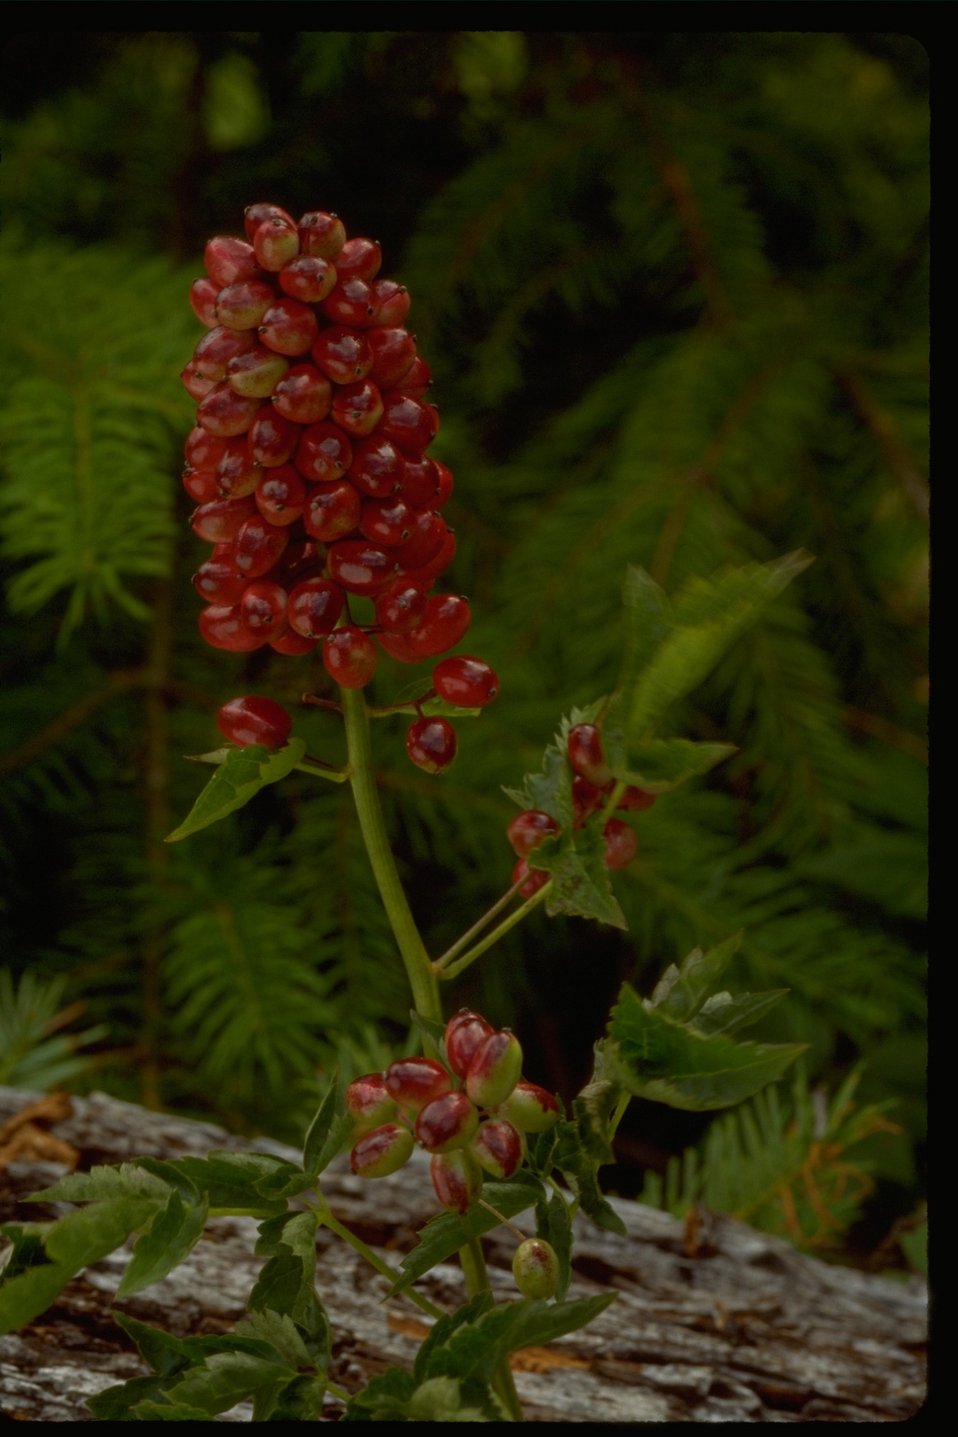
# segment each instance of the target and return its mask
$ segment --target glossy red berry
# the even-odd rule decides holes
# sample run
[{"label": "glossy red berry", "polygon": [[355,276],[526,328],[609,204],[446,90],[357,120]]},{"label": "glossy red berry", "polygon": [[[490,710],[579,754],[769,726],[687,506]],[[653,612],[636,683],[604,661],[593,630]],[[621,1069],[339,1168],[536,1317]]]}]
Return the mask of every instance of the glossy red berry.
[{"label": "glossy red berry", "polygon": [[529,1238],[521,1243],[514,1254],[512,1269],[517,1288],[524,1297],[543,1300],[554,1297],[559,1288],[560,1272],[559,1259],[553,1247],[542,1238]]},{"label": "glossy red berry", "polygon": [[258,278],[260,267],[253,247],[248,241],[232,236],[215,236],[207,242],[204,253],[204,263],[210,279],[220,288],[239,281]]},{"label": "glossy red berry", "polygon": [[611,781],[614,776],[605,761],[600,732],[597,726],[592,724],[578,724],[570,729],[567,740],[567,749],[569,761],[575,772],[590,783],[601,788]]},{"label": "glossy red berry", "polygon": [[465,1078],[472,1060],[481,1045],[495,1030],[479,1013],[463,1008],[448,1020],[444,1036],[444,1047],[449,1066],[458,1077]]},{"label": "glossy red berry", "polygon": [[469,656],[456,656],[441,660],[433,669],[433,685],[438,695],[450,703],[462,708],[484,707],[495,699],[499,691],[499,680],[492,668],[483,660]]},{"label": "glossy red berry", "polygon": [[259,744],[271,748],[282,747],[286,742],[292,729],[292,719],[284,707],[272,699],[256,695],[248,695],[231,700],[220,708],[216,719],[220,730],[229,741],[241,746]]},{"label": "glossy red berry", "polygon": [[629,825],[622,820],[610,818],[603,827],[603,836],[605,848],[604,861],[606,867],[613,870],[626,867],[635,857],[638,845],[635,834]]},{"label": "glossy red berry", "polygon": [[447,1210],[460,1214],[464,1214],[481,1193],[483,1179],[482,1172],[474,1157],[466,1149],[458,1149],[433,1156],[430,1165],[430,1173],[434,1191],[439,1202]]},{"label": "glossy red berry", "polygon": [[547,838],[559,833],[559,823],[549,814],[540,810],[525,810],[516,815],[507,826],[507,836],[514,851],[519,858],[525,858]]},{"label": "glossy red berry", "polygon": [[297,226],[289,216],[276,212],[257,226],[252,236],[252,242],[258,264],[267,271],[278,272],[299,253],[300,244]]},{"label": "glossy red berry", "polygon": [[521,1165],[523,1156],[523,1141],[517,1129],[506,1119],[496,1118],[483,1121],[469,1144],[469,1150],[484,1171],[500,1181],[511,1177]]},{"label": "glossy red berry", "polygon": [[521,897],[530,898],[542,889],[550,880],[551,874],[543,869],[532,868],[529,864],[528,858],[524,857],[519,859],[513,869],[512,876],[512,884],[520,884],[518,892]]},{"label": "glossy red berry", "polygon": [[322,655],[324,665],[328,673],[341,687],[353,690],[362,688],[369,684],[374,676],[378,660],[378,653],[374,643],[363,630],[356,626],[348,625],[336,629],[324,642]]},{"label": "glossy red berry", "polygon": [[342,589],[330,580],[316,577],[304,579],[293,586],[288,593],[287,614],[290,627],[303,638],[315,639],[322,638],[332,633],[340,619],[345,605],[345,596]]},{"label": "glossy red berry", "polygon": [[435,774],[448,767],[455,757],[457,745],[455,730],[448,720],[441,717],[424,717],[415,721],[407,732],[405,743],[407,755],[415,765],[430,773]]},{"label": "glossy red berry", "polygon": [[302,215],[297,226],[301,249],[304,254],[314,255],[333,260],[342,248],[346,238],[346,231],[340,219],[334,214],[322,211],[315,211]]},{"label": "glossy red berry", "polygon": [[289,224],[293,223],[292,217],[280,206],[267,202],[257,202],[247,206],[244,212],[244,228],[247,239],[251,241],[260,225],[271,219],[278,219]]},{"label": "glossy red berry", "polygon": [[639,812],[645,811],[656,802],[656,794],[630,784],[624,791],[617,803],[616,808],[622,811]]},{"label": "glossy red berry", "polygon": [[452,1083],[449,1073],[439,1061],[424,1057],[403,1057],[390,1064],[385,1071],[384,1078],[387,1090],[401,1108],[411,1113],[418,1113],[426,1104],[452,1090]]},{"label": "glossy red berry", "polygon": [[447,1152],[467,1145],[476,1133],[479,1121],[478,1111],[465,1092],[458,1090],[448,1092],[426,1104],[420,1111],[415,1124],[415,1136],[421,1146],[430,1152],[437,1153]]}]

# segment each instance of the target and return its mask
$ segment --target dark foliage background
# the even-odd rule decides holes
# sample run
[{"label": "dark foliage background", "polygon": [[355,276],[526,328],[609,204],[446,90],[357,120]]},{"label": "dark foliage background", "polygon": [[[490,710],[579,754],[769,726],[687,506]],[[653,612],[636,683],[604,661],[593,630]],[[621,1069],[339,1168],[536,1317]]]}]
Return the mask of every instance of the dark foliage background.
[{"label": "dark foliage background", "polygon": [[[463,724],[456,768],[438,781],[410,768],[395,728],[377,729],[377,758],[396,849],[430,948],[438,953],[509,884],[506,786],[535,766],[562,713],[607,691],[616,673],[619,589],[626,564],[642,564],[669,591],[689,576],[806,547],[817,560],[674,718],[674,732],[736,742],[736,757],[638,819],[640,856],[615,884],[630,925],[627,935],[536,914],[461,982],[452,996],[518,1028],[531,1074],[570,1097],[590,1072],[591,1046],[624,977],[647,991],[668,962],[745,929],[735,983],[792,990],[760,1036],[810,1044],[799,1084],[710,1122],[636,1103],[625,1124],[610,1187],[681,1206],[699,1195],[816,1248],[891,1266],[921,1259],[927,542],[926,454],[928,138],[926,54],[912,38],[877,33],[35,32],[7,37],[4,92],[2,438],[2,847],[0,1078],[28,1086],[67,1081],[295,1138],[324,1073],[377,1068],[404,1045],[406,995],[345,794],[292,778],[219,827],[172,849],[163,843],[206,777],[182,756],[216,746],[215,709],[240,691],[288,700],[326,681],[295,661],[224,655],[199,643],[191,575],[199,554],[178,477],[192,407],[177,378],[199,333],[186,298],[208,235],[240,230],[246,203],[269,198],[293,211],[328,207],[384,245],[387,271],[410,286],[418,345],[431,363],[444,424],[434,449],[458,477],[449,510],[460,544],[449,585],[472,596],[476,620],[466,646],[497,666],[503,695],[475,726]],[[304,710],[296,723],[314,753],[337,755],[329,718]],[[376,691],[388,697],[402,676],[384,672]]]}]

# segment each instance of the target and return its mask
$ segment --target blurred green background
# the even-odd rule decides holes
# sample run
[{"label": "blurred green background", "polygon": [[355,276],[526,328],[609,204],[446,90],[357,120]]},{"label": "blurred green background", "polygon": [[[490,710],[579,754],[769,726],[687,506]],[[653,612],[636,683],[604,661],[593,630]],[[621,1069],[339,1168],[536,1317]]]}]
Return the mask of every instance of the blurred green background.
[{"label": "blurred green background", "polygon": [[[475,622],[463,647],[496,666],[503,693],[478,723],[462,722],[455,768],[434,780],[407,763],[400,725],[378,724],[376,757],[395,848],[430,950],[438,953],[508,886],[513,860],[503,830],[515,810],[501,790],[535,767],[563,712],[606,693],[616,677],[622,572],[640,563],[670,592],[689,576],[806,547],[817,559],[674,717],[672,733],[735,742],[734,758],[636,818],[640,855],[615,881],[628,933],[536,914],[453,987],[449,1006],[475,1005],[523,1037],[527,1075],[571,1097],[590,1073],[591,1048],[623,978],[648,992],[667,963],[745,929],[734,984],[792,990],[756,1036],[810,1045],[799,1081],[717,1119],[633,1104],[607,1186],[682,1208],[699,1196],[820,1252],[888,1268],[920,1264],[924,1089],[928,102],[926,53],[902,34],[562,32],[36,32],[8,37],[3,101],[0,553],[3,560],[0,1082],[93,1088],[296,1141],[325,1075],[379,1067],[408,1044],[405,988],[345,793],[296,774],[215,829],[173,847],[163,844],[208,775],[183,757],[218,746],[215,710],[235,694],[259,691],[289,703],[329,683],[308,661],[218,653],[199,642],[191,574],[204,556],[178,476],[193,409],[177,377],[200,333],[186,296],[210,234],[240,232],[247,203],[330,209],[384,246],[384,273],[409,285],[417,344],[431,365],[443,426],[432,451],[454,469],[457,560],[440,585],[471,596]],[[331,716],[297,709],[296,729],[320,757],[342,752]],[[387,702],[409,675],[385,666],[373,690]]]}]

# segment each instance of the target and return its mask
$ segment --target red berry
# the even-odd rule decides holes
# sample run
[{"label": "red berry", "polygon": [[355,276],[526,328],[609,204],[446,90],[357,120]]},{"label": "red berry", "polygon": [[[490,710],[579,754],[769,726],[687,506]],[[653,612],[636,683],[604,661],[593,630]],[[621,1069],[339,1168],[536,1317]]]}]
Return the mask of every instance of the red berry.
[{"label": "red berry", "polygon": [[522,1163],[523,1153],[522,1139],[516,1128],[507,1120],[498,1118],[484,1121],[479,1127],[469,1146],[469,1150],[483,1169],[496,1179],[507,1180],[516,1172]]},{"label": "red berry", "polygon": [[242,524],[233,542],[233,561],[237,569],[252,579],[267,574],[279,558],[289,540],[289,530],[272,525],[258,512]]},{"label": "red berry", "polygon": [[629,825],[622,820],[610,818],[603,827],[603,836],[605,848],[604,857],[605,866],[612,870],[626,867],[633,859],[637,851],[637,842],[635,834]]},{"label": "red berry", "polygon": [[418,354],[403,377],[401,385],[402,393],[412,399],[422,399],[430,387],[432,382],[431,368]]},{"label": "red berry", "polygon": [[217,383],[200,401],[197,411],[197,423],[218,437],[233,437],[247,432],[251,427],[259,408],[258,400],[235,393],[227,383]]},{"label": "red berry", "polygon": [[318,304],[328,295],[336,283],[337,271],[330,262],[318,256],[300,254],[286,264],[277,276],[280,287],[286,295],[305,303]]},{"label": "red berry", "polygon": [[227,382],[237,394],[262,399],[268,398],[273,392],[275,387],[283,378],[289,367],[288,359],[264,347],[258,346],[246,352],[238,355],[228,361],[226,370]]},{"label": "red berry", "polygon": [[220,288],[208,276],[193,281],[190,291],[190,302],[195,314],[202,324],[209,328],[215,326],[217,322],[215,311],[216,303]]},{"label": "red berry", "polygon": [[403,460],[398,450],[389,441],[375,435],[359,439],[353,449],[353,460],[349,470],[349,480],[364,497],[382,499],[388,498],[398,491],[403,472]]},{"label": "red berry", "polygon": [[242,618],[251,632],[272,637],[286,629],[288,625],[286,616],[287,600],[286,590],[279,585],[267,580],[260,580],[247,585],[239,602]]},{"label": "red berry", "polygon": [[559,1286],[560,1274],[559,1259],[553,1247],[541,1238],[529,1238],[521,1243],[514,1254],[512,1269],[517,1288],[524,1297],[535,1299],[547,1299],[555,1296]]},{"label": "red berry", "polygon": [[401,633],[415,625],[425,611],[426,595],[423,590],[405,578],[401,577],[389,583],[375,598],[376,623],[389,633]]},{"label": "red berry", "polygon": [[448,1092],[429,1102],[420,1110],[415,1126],[415,1136],[423,1148],[432,1153],[447,1152],[467,1145],[477,1130],[479,1119],[478,1111],[465,1092],[458,1090]]},{"label": "red berry", "polygon": [[212,543],[225,543],[233,540],[245,522],[257,513],[255,502],[248,495],[240,499],[219,499],[200,505],[191,516],[191,527],[200,538]]},{"label": "red berry", "polygon": [[297,470],[290,465],[282,465],[258,471],[260,475],[254,493],[255,501],[262,515],[274,526],[285,526],[293,523],[303,515],[308,495],[307,486]]},{"label": "red berry", "polygon": [[332,398],[332,388],[330,382],[312,365],[302,363],[289,368],[272,390],[272,403],[280,415],[299,424],[310,425],[324,419],[329,412]]},{"label": "red berry", "polygon": [[625,790],[616,805],[617,809],[624,811],[641,812],[652,806],[656,800],[657,795],[630,784]]},{"label": "red berry", "polygon": [[471,617],[468,601],[456,595],[434,595],[427,598],[422,621],[408,632],[400,635],[379,635],[380,641],[387,652],[402,662],[418,662],[423,659],[436,656],[458,643],[468,629]]},{"label": "red berry", "polygon": [[248,280],[229,285],[220,290],[216,299],[214,311],[216,323],[238,330],[248,330],[256,328],[275,299],[274,291],[268,283],[258,280]]},{"label": "red berry", "polygon": [[383,406],[379,388],[368,379],[341,386],[334,394],[331,407],[331,419],[350,435],[361,438],[369,435],[376,426],[383,412]]},{"label": "red berry", "polygon": [[215,385],[216,381],[200,375],[195,369],[192,363],[188,363],[180,373],[181,382],[189,395],[194,399],[198,401],[202,400]]},{"label": "red berry", "polygon": [[198,620],[200,631],[205,641],[213,647],[232,652],[251,652],[263,646],[267,641],[265,636],[252,633],[244,622],[238,604],[230,605],[214,604],[202,610]]},{"label": "red berry", "polygon": [[512,819],[507,828],[507,836],[514,851],[519,858],[524,858],[541,844],[545,838],[559,833],[559,823],[549,814],[540,810],[527,810],[519,813]]},{"label": "red berry", "polygon": [[356,529],[361,514],[362,502],[358,493],[345,478],[335,482],[310,485],[303,513],[303,520],[306,531],[316,539],[328,543],[352,533]]},{"label": "red berry", "polygon": [[372,367],[373,353],[365,337],[353,329],[337,325],[331,325],[321,329],[312,347],[312,356],[319,369],[332,381],[338,384],[348,384],[364,378]]},{"label": "red berry", "polygon": [[252,240],[259,226],[269,219],[277,219],[292,224],[292,217],[282,208],[274,204],[266,202],[256,202],[246,207],[244,214],[244,229],[248,240]]},{"label": "red berry", "polygon": [[256,348],[255,335],[251,331],[231,329],[223,325],[216,325],[205,333],[195,346],[192,361],[193,370],[198,374],[219,382],[226,378],[228,361]]},{"label": "red berry", "polygon": [[204,263],[211,280],[220,288],[239,281],[258,278],[260,268],[252,245],[246,241],[233,236],[216,236],[207,242],[204,254]]},{"label": "red berry", "polygon": [[440,697],[450,703],[462,708],[484,707],[495,699],[499,691],[498,678],[490,666],[481,659],[467,656],[455,656],[440,661],[433,670],[433,685]]},{"label": "red berry", "polygon": [[275,213],[257,226],[252,236],[253,246],[258,264],[267,271],[278,272],[299,253],[300,245],[297,225],[286,215]]},{"label": "red berry", "polygon": [[322,313],[330,323],[363,329],[375,325],[378,319],[373,290],[368,282],[360,278],[348,276],[339,280],[320,306]]},{"label": "red berry", "polygon": [[248,584],[248,579],[237,570],[230,560],[214,557],[202,564],[193,576],[192,583],[197,592],[206,603],[230,606],[239,603]]},{"label": "red berry", "polygon": [[437,1060],[424,1057],[407,1057],[396,1060],[388,1066],[384,1074],[385,1085],[389,1093],[401,1108],[411,1113],[417,1113],[428,1103],[452,1090],[449,1072]]},{"label": "red berry", "polygon": [[343,688],[358,689],[365,687],[374,677],[378,659],[377,647],[363,630],[355,626],[344,626],[337,629],[325,639],[322,655],[324,666],[331,677]]},{"label": "red berry", "polygon": [[449,766],[455,757],[457,744],[455,730],[446,719],[440,717],[424,718],[415,721],[408,730],[405,741],[406,751],[412,762],[429,773],[437,773]]},{"label": "red berry", "polygon": [[450,1211],[464,1214],[481,1192],[483,1179],[481,1170],[473,1156],[465,1149],[458,1149],[433,1156],[430,1165],[430,1174],[436,1196],[441,1205]]},{"label": "red berry", "polygon": [[572,797],[574,813],[574,826],[578,828],[584,825],[588,818],[602,806],[613,785],[613,779],[601,789],[576,773],[572,786]]},{"label": "red berry", "polygon": [[269,349],[283,355],[300,356],[308,353],[317,336],[318,328],[315,313],[309,306],[294,298],[282,296],[266,310],[258,327],[258,332],[261,342]]},{"label": "red berry", "polygon": [[393,390],[383,395],[384,409],[379,431],[385,437],[391,440],[403,453],[418,456],[426,449],[438,431],[439,425],[438,411],[431,405],[426,405],[402,392]]},{"label": "red berry", "polygon": [[448,1020],[444,1036],[444,1046],[447,1060],[452,1071],[464,1079],[477,1050],[494,1029],[480,1014],[467,1009],[462,1009]]},{"label": "red berry", "polygon": [[350,441],[345,433],[332,422],[325,421],[314,424],[299,432],[299,439],[295,455],[296,466],[305,478],[313,482],[326,482],[340,479],[350,467],[353,455]]},{"label": "red berry", "polygon": [[292,728],[292,719],[284,707],[273,700],[262,696],[250,695],[233,699],[221,707],[217,716],[217,722],[221,731],[230,742],[242,746],[258,744],[271,748],[281,747],[286,743]]},{"label": "red berry", "polygon": [[567,748],[569,760],[575,772],[592,784],[601,788],[608,784],[614,776],[605,762],[599,728],[592,724],[578,724],[570,729],[567,741]]},{"label": "red berry", "polygon": [[261,405],[249,429],[248,441],[251,456],[255,462],[265,467],[277,467],[286,464],[292,457],[299,441],[302,431],[300,426],[278,414],[270,405]]},{"label": "red berry", "polygon": [[297,223],[302,253],[334,260],[346,241],[346,232],[342,223],[336,215],[321,211],[304,214]]},{"label": "red berry", "polygon": [[374,596],[395,575],[396,564],[388,551],[370,544],[365,539],[341,539],[329,545],[328,564],[331,577],[351,593],[362,596]]},{"label": "red berry", "polygon": [[218,494],[225,498],[234,499],[242,498],[254,492],[263,472],[260,466],[253,461],[249,454],[248,444],[241,440],[224,453],[216,467],[215,481]]},{"label": "red berry", "polygon": [[544,887],[550,879],[550,874],[547,870],[531,868],[527,858],[523,857],[518,860],[512,872],[512,884],[521,883],[518,892],[521,897],[530,898]]},{"label": "red berry", "polygon": [[338,275],[344,278],[348,276],[371,280],[378,274],[382,261],[382,251],[378,242],[365,237],[356,237],[346,240],[336,257],[336,270]]},{"label": "red berry", "polygon": [[411,305],[410,297],[406,287],[390,279],[375,279],[371,286],[376,314],[376,323],[380,326],[393,326],[402,325],[408,315]]},{"label": "red berry", "polygon": [[399,387],[402,380],[416,356],[416,342],[406,329],[392,325],[379,325],[365,331],[364,338],[372,354],[372,366],[368,374],[381,390]]},{"label": "red berry", "polygon": [[360,533],[372,543],[385,548],[393,548],[404,543],[409,535],[412,518],[409,508],[401,498],[392,496],[387,499],[366,499],[362,504],[359,526]]},{"label": "red berry", "polygon": [[325,578],[307,578],[290,588],[287,605],[287,616],[291,628],[302,637],[315,640],[331,634],[341,617],[345,603],[345,595],[339,586]]}]

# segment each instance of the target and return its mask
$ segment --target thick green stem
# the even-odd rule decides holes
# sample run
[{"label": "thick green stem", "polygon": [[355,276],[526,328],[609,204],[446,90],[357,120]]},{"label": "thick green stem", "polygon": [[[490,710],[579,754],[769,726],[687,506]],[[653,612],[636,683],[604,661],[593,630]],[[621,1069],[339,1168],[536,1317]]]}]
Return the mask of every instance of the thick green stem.
[{"label": "thick green stem", "polygon": [[372,868],[407,974],[416,1010],[422,1017],[442,1022],[442,1012],[438,982],[407,901],[389,844],[379,797],[373,774],[369,719],[362,691],[341,689],[346,732],[351,784],[358,817]]},{"label": "thick green stem", "polygon": [[[492,1292],[480,1240],[473,1235],[459,1253],[460,1261],[470,1298],[481,1292]],[[504,1359],[499,1365],[492,1380],[492,1386],[511,1420],[524,1421],[523,1414],[508,1361]]]}]

